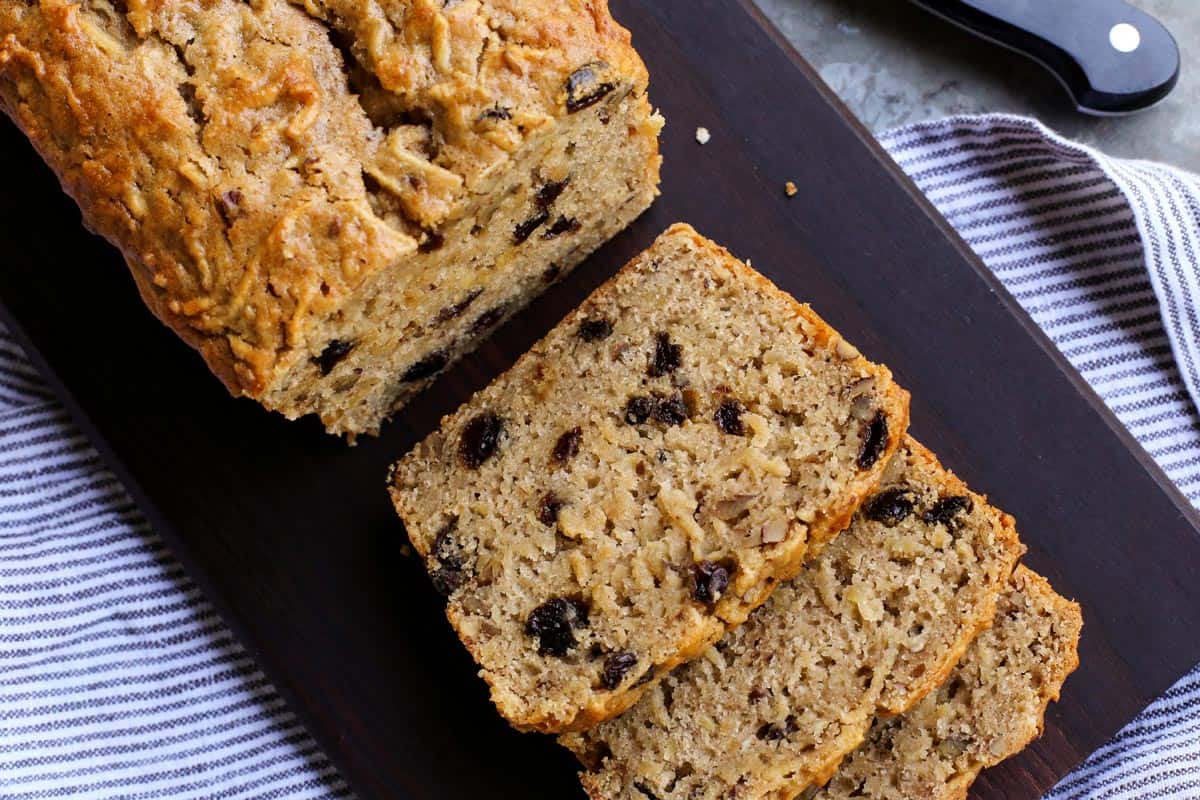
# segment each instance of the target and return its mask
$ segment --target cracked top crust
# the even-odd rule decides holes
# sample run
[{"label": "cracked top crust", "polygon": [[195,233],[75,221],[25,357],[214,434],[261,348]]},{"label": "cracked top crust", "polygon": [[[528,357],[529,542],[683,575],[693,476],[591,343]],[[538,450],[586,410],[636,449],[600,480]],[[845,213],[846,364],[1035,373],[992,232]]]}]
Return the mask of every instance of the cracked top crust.
[{"label": "cracked top crust", "polygon": [[624,30],[611,19],[605,0],[530,2],[519,0],[329,0],[290,4],[282,0],[89,0],[85,2],[0,0],[0,103],[36,146],[83,210],[85,224],[121,247],[147,304],[194,346],[236,394],[261,395],[279,372],[320,345],[307,340],[310,320],[328,318],[367,276],[402,259],[493,189],[515,151],[552,130],[556,119],[587,107],[614,90],[643,91],[648,77]]}]

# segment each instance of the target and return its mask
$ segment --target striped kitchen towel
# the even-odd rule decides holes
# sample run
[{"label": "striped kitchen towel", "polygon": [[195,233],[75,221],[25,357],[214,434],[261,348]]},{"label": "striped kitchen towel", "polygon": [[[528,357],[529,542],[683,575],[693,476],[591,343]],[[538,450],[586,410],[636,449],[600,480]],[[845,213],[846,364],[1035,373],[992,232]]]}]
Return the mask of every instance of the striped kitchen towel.
[{"label": "striped kitchen towel", "polygon": [[[957,117],[895,130],[880,137],[884,146],[1190,500],[1200,508],[1200,311],[1200,178],[1157,164],[1109,158],[1054,134],[1035,121],[1015,116]],[[1192,671],[1051,792],[1048,798],[1200,798],[1200,667]]]},{"label": "striped kitchen towel", "polygon": [[[309,798],[349,796],[346,785],[154,533],[7,334],[0,333],[0,798]],[[1200,181],[1163,166],[1111,159],[1059,138],[1029,119],[992,116],[950,119],[896,130],[881,138],[885,146],[1193,502],[1200,505],[1200,421],[1195,413],[1200,364]],[[1052,798],[1200,797],[1200,669],[1188,676],[1052,791]]]}]

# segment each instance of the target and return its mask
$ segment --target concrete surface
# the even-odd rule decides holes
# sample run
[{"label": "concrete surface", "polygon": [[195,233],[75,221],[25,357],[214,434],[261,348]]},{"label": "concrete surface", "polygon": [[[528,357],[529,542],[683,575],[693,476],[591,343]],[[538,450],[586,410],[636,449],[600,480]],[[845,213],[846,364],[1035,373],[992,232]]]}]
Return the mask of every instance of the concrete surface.
[{"label": "concrete surface", "polygon": [[1159,18],[1170,29],[1182,50],[1181,78],[1171,95],[1157,107],[1128,117],[1093,118],[1075,111],[1067,93],[1049,73],[1030,61],[974,37],[902,0],[755,0],[861,120],[874,131],[955,113],[1011,112],[1034,116],[1068,137],[1090,144],[1111,154],[1160,161],[1200,173],[1200,0],[1134,0],[1134,4]]}]

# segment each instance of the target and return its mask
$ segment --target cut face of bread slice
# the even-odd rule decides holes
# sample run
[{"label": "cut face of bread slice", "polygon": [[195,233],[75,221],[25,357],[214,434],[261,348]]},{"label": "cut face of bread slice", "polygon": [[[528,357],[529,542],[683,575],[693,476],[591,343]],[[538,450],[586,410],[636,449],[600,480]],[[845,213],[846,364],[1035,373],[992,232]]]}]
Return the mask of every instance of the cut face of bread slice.
[{"label": "cut face of bread slice", "polygon": [[1045,579],[1020,566],[999,604],[993,626],[977,638],[946,682],[903,716],[875,721],[865,742],[844,762],[829,785],[807,796],[820,800],[918,798],[925,800],[955,800],[966,797],[970,786],[981,770],[1017,753],[1041,732],[1047,703],[1057,699],[1065,679],[1078,665],[1077,647],[1082,625],[1080,607],[1054,593]]},{"label": "cut face of bread slice", "polygon": [[394,503],[438,587],[449,595],[447,615],[479,665],[499,711],[517,727],[547,731],[578,729],[621,712],[655,679],[705,649],[767,597],[773,585],[796,574],[804,560],[843,529],[862,500],[874,491],[907,426],[907,395],[884,368],[871,364],[810,310],[685,225],[673,227],[569,316],[510,370],[473,398],[395,467],[390,485]]},{"label": "cut face of bread slice", "polygon": [[877,713],[908,708],[944,680],[973,637],[992,620],[998,599],[1022,550],[1010,518],[971,492],[916,442],[908,438],[887,469],[880,491],[866,502],[849,528],[794,580],[779,587],[767,603],[699,659],[674,671],[622,716],[587,731],[560,738],[586,764],[583,783],[593,800],[615,799],[787,798],[829,779],[841,759],[861,742]]}]

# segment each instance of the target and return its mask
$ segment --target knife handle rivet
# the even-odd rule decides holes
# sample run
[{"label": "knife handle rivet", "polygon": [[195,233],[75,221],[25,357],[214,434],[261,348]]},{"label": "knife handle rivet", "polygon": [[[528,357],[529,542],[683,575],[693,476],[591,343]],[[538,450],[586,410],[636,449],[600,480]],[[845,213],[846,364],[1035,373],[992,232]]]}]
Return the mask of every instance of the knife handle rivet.
[{"label": "knife handle rivet", "polygon": [[1109,40],[1113,48],[1120,52],[1125,53],[1133,52],[1140,44],[1140,34],[1137,28],[1131,24],[1122,22],[1115,25],[1110,29]]}]

